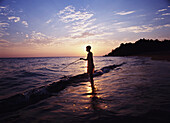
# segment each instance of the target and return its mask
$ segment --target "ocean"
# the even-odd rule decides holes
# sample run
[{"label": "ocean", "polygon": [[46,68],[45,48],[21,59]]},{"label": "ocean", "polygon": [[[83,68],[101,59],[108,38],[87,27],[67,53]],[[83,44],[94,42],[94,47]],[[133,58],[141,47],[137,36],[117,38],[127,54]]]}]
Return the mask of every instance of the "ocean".
[{"label": "ocean", "polygon": [[44,57],[38,58],[0,58],[0,122],[10,122],[8,123],[16,122],[53,122],[59,123],[62,122],[118,122],[170,122],[169,116],[170,112],[170,62],[164,61],[155,61],[145,57],[94,57],[95,70],[94,77],[94,81],[96,89],[94,94],[92,92],[88,76],[86,73],[87,65],[86,61],[80,61],[78,57]]}]

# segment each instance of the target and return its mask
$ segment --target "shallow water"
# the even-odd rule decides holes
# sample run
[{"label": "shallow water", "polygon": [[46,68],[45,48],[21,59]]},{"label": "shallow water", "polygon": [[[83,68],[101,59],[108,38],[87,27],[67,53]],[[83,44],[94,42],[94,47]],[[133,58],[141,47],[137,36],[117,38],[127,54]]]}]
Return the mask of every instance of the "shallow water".
[{"label": "shallow water", "polygon": [[[95,86],[96,88],[95,93],[92,93],[90,82],[86,81],[77,82],[73,82],[60,92],[55,92],[49,97],[39,101],[38,102],[12,112],[1,114],[1,121],[4,122],[114,122],[153,122],[169,122],[170,106],[170,63],[165,61],[153,61],[148,58],[138,57],[95,57],[95,63],[96,69],[100,69],[106,66],[115,64],[126,63],[110,71],[99,76],[94,77]],[[6,83],[11,82],[7,87],[1,81],[1,98],[9,97],[9,91],[15,93],[21,93],[27,90],[61,80],[62,76],[74,76],[86,72],[85,62],[81,61],[69,67],[61,72],[60,69],[54,69],[54,67],[59,66],[70,63],[78,58],[60,58],[59,62],[57,62],[58,58],[36,58],[32,60],[28,59],[17,59],[22,63],[15,65],[15,64],[20,62],[13,63],[12,59],[1,59],[1,66],[4,70],[1,80],[3,80],[4,74],[9,78],[17,78],[16,80],[6,79]],[[31,74],[22,74],[23,71],[32,72],[34,76]],[[23,84],[16,84],[16,82],[20,83],[24,80]],[[12,63],[8,66],[7,61]],[[16,89],[20,87],[24,89]],[[2,94],[6,91],[5,95]],[[17,71],[19,71],[19,77]],[[59,65],[55,63],[60,63]],[[66,59],[66,61],[62,60]],[[15,89],[8,89],[13,88]]]}]

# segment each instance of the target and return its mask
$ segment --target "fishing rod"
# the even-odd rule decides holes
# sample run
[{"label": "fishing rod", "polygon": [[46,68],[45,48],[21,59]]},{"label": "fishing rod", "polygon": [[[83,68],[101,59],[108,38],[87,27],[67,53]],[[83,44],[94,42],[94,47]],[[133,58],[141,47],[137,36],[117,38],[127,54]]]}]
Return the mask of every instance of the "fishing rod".
[{"label": "fishing rod", "polygon": [[75,60],[77,61],[72,62],[67,65],[62,69],[60,71],[64,70],[64,69],[73,64],[80,60],[80,59]]}]

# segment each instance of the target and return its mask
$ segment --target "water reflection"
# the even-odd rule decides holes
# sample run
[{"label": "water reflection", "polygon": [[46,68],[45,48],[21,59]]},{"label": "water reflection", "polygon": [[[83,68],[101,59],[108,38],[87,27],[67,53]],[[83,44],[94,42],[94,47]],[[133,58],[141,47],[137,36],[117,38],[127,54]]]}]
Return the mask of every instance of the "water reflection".
[{"label": "water reflection", "polygon": [[90,102],[91,106],[90,104],[91,109],[93,109],[95,111],[99,110],[100,109],[101,109],[99,101],[99,97],[97,96],[96,89],[92,88],[92,92],[90,98]]},{"label": "water reflection", "polygon": [[88,99],[89,98],[90,99],[89,103],[90,101],[90,105],[89,108],[95,111],[101,109],[99,101],[99,97],[96,92],[97,91],[96,87],[95,89],[93,84],[93,88],[89,82],[86,87],[87,91],[86,95]]}]

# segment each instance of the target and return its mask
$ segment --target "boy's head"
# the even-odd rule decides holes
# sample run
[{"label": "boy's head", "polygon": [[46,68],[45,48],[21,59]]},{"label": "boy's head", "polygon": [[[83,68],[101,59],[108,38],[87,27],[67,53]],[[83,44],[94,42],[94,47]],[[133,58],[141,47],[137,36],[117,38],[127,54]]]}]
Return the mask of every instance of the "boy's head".
[{"label": "boy's head", "polygon": [[92,47],[88,45],[87,47],[86,45],[86,51],[89,52],[90,52],[91,48]]}]

